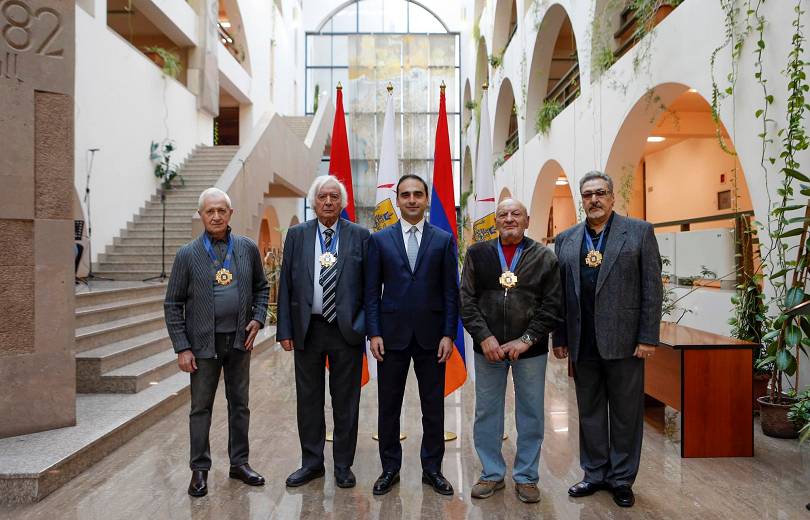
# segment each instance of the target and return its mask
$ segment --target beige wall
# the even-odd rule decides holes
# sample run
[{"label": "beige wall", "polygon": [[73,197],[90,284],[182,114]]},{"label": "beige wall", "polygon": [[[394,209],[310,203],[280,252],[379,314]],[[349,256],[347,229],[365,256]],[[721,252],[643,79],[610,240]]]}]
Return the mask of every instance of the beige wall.
[{"label": "beige wall", "polygon": [[557,236],[561,232],[577,223],[577,215],[570,189],[568,185],[564,186],[555,186],[554,195],[552,204],[553,218],[553,236]]},{"label": "beige wall", "polygon": [[[646,156],[647,220],[654,223],[694,218],[729,213],[735,210],[717,210],[717,192],[730,189],[734,193],[733,169],[737,166],[738,202],[738,211],[752,210],[751,200],[742,170],[737,159],[723,152],[715,138],[690,138],[663,150]],[[726,174],[725,183],[720,182],[720,174]],[[714,223],[708,227],[718,227],[721,223]]]}]

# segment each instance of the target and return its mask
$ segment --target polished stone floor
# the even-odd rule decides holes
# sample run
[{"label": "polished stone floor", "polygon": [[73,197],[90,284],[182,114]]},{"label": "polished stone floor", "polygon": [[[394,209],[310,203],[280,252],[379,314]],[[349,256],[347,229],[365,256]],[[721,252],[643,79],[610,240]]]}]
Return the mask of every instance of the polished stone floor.
[{"label": "polished stone floor", "polygon": [[[570,499],[565,489],[581,477],[578,461],[577,422],[573,386],[562,363],[550,361],[546,386],[546,430],[541,462],[542,503],[529,505],[517,501],[512,484],[488,500],[472,500],[468,493],[480,470],[472,443],[473,387],[471,382],[447,399],[446,428],[459,433],[459,439],[448,443],[443,472],[455,486],[456,495],[443,498],[421,484],[419,464],[419,409],[413,374],[406,396],[403,430],[407,434],[401,484],[385,497],[373,497],[371,487],[380,470],[376,443],[371,439],[376,417],[376,386],[373,381],[363,389],[358,452],[354,468],[359,484],[355,489],[338,489],[331,477],[331,454],[327,454],[327,477],[296,489],[286,490],[283,480],[300,463],[296,428],[292,355],[274,348],[258,354],[252,366],[251,464],[269,480],[266,486],[253,489],[227,477],[227,428],[223,387],[218,394],[211,437],[214,467],[209,477],[209,496],[194,500],[187,495],[187,406],[182,407],[37,504],[0,510],[0,519],[149,519],[353,519],[395,519],[600,518],[699,519],[810,518],[804,504],[810,500],[810,448],[799,448],[796,442],[762,437],[756,424],[755,459],[680,459],[677,445],[664,436],[657,413],[650,412],[646,426],[641,471],[635,487],[638,502],[632,510],[620,510],[605,491],[583,499]],[[514,420],[507,418],[508,439],[503,444],[508,462],[514,457]]]}]

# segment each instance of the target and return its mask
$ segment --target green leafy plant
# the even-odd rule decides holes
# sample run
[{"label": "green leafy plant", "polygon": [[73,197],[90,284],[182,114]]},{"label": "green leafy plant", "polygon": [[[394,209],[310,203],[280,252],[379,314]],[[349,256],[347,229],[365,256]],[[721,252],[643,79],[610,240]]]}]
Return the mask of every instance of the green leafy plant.
[{"label": "green leafy plant", "polygon": [[182,70],[181,60],[179,55],[162,47],[156,46],[150,46],[145,49],[147,52],[152,53],[160,59],[155,63],[160,66],[165,75],[176,79]]},{"label": "green leafy plant", "polygon": [[536,117],[535,127],[537,131],[542,134],[547,135],[552,121],[564,108],[562,104],[556,100],[545,100],[541,107],[538,110]]},{"label": "green leafy plant", "polygon": [[788,412],[788,419],[794,423],[799,431],[800,437],[800,442],[805,442],[810,436],[810,387],[796,396],[796,402],[793,404]]},{"label": "green leafy plant", "polygon": [[474,21],[472,29],[472,34],[473,40],[477,43],[479,40],[481,35],[480,32],[480,18]]},{"label": "green leafy plant", "polygon": [[469,100],[465,102],[465,108],[470,111],[474,111],[478,106],[478,101],[473,100]]},{"label": "green leafy plant", "polygon": [[605,45],[599,47],[595,52],[593,56],[593,67],[596,77],[607,71],[616,61],[615,55],[612,49],[609,46]]},{"label": "green leafy plant", "polygon": [[314,95],[313,106],[313,112],[317,113],[319,104],[319,99],[320,89],[319,84],[315,84],[313,97]]},{"label": "green leafy plant", "polygon": [[493,69],[496,69],[502,65],[503,59],[503,51],[499,52],[501,53],[496,53],[489,56],[489,62]]},{"label": "green leafy plant", "polygon": [[184,179],[178,172],[177,167],[171,163],[171,155],[175,148],[174,143],[168,139],[161,142],[152,142],[150,148],[150,159],[153,163],[154,167],[153,172],[156,178],[160,179],[162,188],[166,190],[172,189],[174,181],[178,178],[182,186],[184,183]]},{"label": "green leafy plant", "polygon": [[701,278],[708,279],[717,279],[717,273],[711,270],[706,266],[705,265],[701,265],[700,276]]}]

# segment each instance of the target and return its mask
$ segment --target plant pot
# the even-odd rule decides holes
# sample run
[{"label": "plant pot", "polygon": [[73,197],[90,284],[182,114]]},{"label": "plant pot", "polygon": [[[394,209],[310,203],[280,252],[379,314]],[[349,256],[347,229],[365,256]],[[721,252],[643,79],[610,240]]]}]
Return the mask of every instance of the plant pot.
[{"label": "plant pot", "polygon": [[760,406],[760,413],[761,427],[764,434],[771,437],[791,439],[798,437],[798,432],[794,423],[787,418],[787,414],[794,400],[785,398],[785,403],[781,404],[772,403],[768,400],[768,396],[762,396],[757,399]]},{"label": "plant pot", "polygon": [[770,374],[753,373],[753,409],[758,411],[760,408],[758,397],[767,395],[768,385],[770,378]]}]

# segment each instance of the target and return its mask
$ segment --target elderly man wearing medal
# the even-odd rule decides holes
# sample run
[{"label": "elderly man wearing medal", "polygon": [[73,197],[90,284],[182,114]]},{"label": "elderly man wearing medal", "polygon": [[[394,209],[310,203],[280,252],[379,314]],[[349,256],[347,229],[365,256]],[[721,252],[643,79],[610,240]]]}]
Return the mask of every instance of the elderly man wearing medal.
[{"label": "elderly man wearing medal", "polygon": [[544,433],[544,387],[549,335],[562,320],[562,293],[557,259],[550,249],[524,235],[530,221],[525,206],[518,201],[507,199],[497,205],[495,222],[500,238],[474,244],[468,250],[464,263],[461,288],[461,313],[464,325],[474,340],[476,407],[474,429],[474,444],[482,466],[480,478],[470,491],[473,498],[488,498],[505,486],[506,465],[502,453],[507,375],[511,371],[514,385],[517,434],[517,448],[512,474],[518,499],[531,504],[540,500],[538,465]]},{"label": "elderly man wearing medal", "polygon": [[264,325],[267,310],[268,286],[258,248],[250,239],[231,233],[229,222],[233,211],[229,197],[219,189],[209,188],[200,195],[198,211],[206,231],[179,250],[174,261],[164,303],[166,324],[181,370],[190,373],[191,404],[190,417],[190,467],[193,475],[187,492],[193,496],[207,495],[207,476],[211,466],[209,439],[212,409],[220,376],[223,371],[228,405],[230,476],[249,485],[263,485],[265,480],[248,465],[248,436],[250,412],[248,407],[250,356],[257,333]]},{"label": "elderly man wearing medal", "polygon": [[352,471],[356,446],[365,333],[365,315],[363,307],[364,255],[370,234],[368,230],[339,217],[348,200],[346,189],[336,177],[325,175],[316,178],[309,191],[308,200],[317,218],[292,227],[286,237],[279,286],[277,338],[285,351],[294,351],[297,418],[302,457],[302,465],[285,480],[288,487],[298,487],[324,475],[325,417],[325,364],[329,361],[329,386],[334,422],[333,460],[336,485],[341,488],[355,487],[356,479]]},{"label": "elderly man wearing medal", "polygon": [[555,241],[564,293],[565,321],[555,332],[553,338],[555,356],[562,359],[570,356],[573,365],[580,426],[580,464],[584,472],[584,479],[567,490],[572,497],[584,497],[603,489],[610,490],[617,505],[630,508],[635,502],[632,487],[639,468],[643,428],[644,398],[644,359],[654,354],[658,342],[662,302],[661,261],[652,224],[613,213],[614,197],[612,178],[601,172],[589,172],[580,179],[580,190],[587,220],[562,232]]}]

